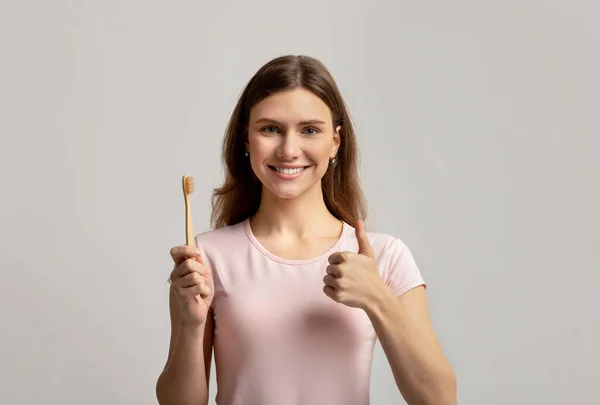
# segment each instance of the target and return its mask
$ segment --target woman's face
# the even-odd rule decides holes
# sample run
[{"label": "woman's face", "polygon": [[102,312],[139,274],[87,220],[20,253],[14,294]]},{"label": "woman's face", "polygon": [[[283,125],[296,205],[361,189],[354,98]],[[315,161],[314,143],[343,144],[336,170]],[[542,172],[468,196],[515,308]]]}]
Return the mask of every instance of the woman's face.
[{"label": "woman's face", "polygon": [[262,192],[269,192],[280,199],[293,199],[316,187],[321,187],[321,180],[328,169],[330,159],[335,157],[340,144],[339,125],[334,131],[330,109],[319,97],[304,89],[296,89],[270,95],[254,106],[250,111],[247,148],[252,169],[265,188]]}]

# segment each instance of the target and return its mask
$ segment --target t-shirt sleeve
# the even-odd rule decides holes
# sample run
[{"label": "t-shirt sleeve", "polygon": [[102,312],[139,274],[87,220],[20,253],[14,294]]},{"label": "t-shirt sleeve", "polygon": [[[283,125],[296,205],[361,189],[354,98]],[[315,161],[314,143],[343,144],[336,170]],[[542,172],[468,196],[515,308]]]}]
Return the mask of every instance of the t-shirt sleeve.
[{"label": "t-shirt sleeve", "polygon": [[426,288],[426,284],[420,270],[410,249],[399,239],[395,239],[392,243],[392,254],[388,271],[385,279],[386,283],[392,290],[397,298],[410,290],[418,286],[422,285]]}]

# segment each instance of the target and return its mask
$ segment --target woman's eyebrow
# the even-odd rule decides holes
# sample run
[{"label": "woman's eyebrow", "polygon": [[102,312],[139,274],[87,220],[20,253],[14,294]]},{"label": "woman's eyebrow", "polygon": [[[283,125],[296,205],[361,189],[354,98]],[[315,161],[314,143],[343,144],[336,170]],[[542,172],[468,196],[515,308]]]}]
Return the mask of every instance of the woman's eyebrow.
[{"label": "woman's eyebrow", "polygon": [[[285,124],[276,120],[269,118],[264,117],[256,120],[256,123],[273,123],[281,126],[285,126]],[[297,124],[299,125],[308,125],[327,124],[324,121],[316,119],[310,119],[312,120],[302,121]]]},{"label": "woman's eyebrow", "polygon": [[303,121],[298,124],[301,125],[314,125],[321,124],[325,124],[327,123],[321,120],[315,119],[311,119],[313,120]]}]

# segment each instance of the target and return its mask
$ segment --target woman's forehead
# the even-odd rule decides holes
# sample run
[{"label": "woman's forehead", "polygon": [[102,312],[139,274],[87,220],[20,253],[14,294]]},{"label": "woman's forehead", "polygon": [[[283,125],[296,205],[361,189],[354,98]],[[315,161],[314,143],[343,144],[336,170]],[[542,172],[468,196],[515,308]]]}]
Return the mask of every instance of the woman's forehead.
[{"label": "woman's forehead", "polygon": [[320,121],[326,123],[331,123],[331,114],[329,108],[320,98],[309,91],[302,89],[296,89],[288,91],[280,92],[271,95],[264,99],[253,107],[249,116],[253,122],[262,119],[269,119],[289,123],[293,122],[296,123],[312,121]]}]

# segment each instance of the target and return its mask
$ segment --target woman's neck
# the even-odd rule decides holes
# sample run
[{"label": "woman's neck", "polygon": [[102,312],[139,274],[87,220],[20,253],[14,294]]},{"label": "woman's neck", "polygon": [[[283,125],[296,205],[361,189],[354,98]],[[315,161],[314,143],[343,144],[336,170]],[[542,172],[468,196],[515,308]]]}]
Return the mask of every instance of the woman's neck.
[{"label": "woman's neck", "polygon": [[254,234],[264,236],[278,234],[292,235],[301,238],[311,237],[312,235],[335,234],[340,232],[341,221],[333,216],[325,204],[320,186],[294,199],[281,199],[268,192],[263,191],[261,204],[256,214],[251,220],[251,224]]}]

